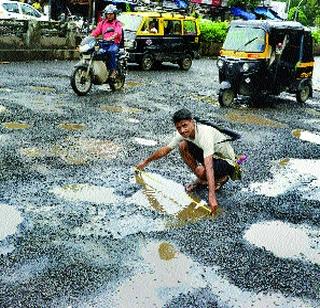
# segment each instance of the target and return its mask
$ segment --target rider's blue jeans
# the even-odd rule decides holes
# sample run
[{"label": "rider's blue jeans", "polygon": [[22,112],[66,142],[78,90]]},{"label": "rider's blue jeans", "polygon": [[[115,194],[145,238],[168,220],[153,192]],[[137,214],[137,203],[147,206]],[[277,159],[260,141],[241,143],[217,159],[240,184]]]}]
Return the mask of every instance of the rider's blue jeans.
[{"label": "rider's blue jeans", "polygon": [[108,55],[108,61],[107,65],[109,70],[116,70],[116,55],[119,49],[119,46],[116,44],[112,44],[108,46],[106,50]]}]

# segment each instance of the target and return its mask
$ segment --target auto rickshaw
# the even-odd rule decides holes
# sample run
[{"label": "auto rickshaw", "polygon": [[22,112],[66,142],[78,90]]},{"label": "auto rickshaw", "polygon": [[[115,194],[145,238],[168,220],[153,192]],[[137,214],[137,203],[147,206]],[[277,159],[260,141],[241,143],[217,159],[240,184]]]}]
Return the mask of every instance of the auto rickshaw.
[{"label": "auto rickshaw", "polygon": [[123,23],[125,41],[124,44],[129,56],[128,62],[132,63],[136,63],[140,65],[141,69],[147,71],[155,67],[163,62],[168,62],[177,63],[182,70],[189,70],[193,60],[197,55],[199,48],[199,40],[200,30],[196,18],[173,12],[156,12],[147,11],[143,12],[126,12],[119,14],[118,19]]},{"label": "auto rickshaw", "polygon": [[282,92],[292,93],[296,95],[296,100],[300,103],[304,103],[310,97],[312,97],[312,78],[314,63],[311,31],[298,22],[292,21],[260,20],[244,21],[240,20],[236,20],[231,22],[226,38],[217,61],[217,65],[219,69],[219,80],[220,84],[219,95],[219,102],[221,106],[231,106],[237,95],[249,96],[256,105],[268,95],[278,95]]}]

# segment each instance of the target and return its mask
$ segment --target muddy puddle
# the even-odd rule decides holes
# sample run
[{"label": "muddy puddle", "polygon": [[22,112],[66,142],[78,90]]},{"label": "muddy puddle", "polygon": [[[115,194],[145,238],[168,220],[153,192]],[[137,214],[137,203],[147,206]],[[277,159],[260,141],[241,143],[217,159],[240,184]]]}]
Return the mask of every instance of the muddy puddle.
[{"label": "muddy puddle", "polygon": [[305,159],[296,159],[284,158],[271,167],[270,172],[272,173],[272,177],[268,180],[264,182],[259,182],[250,184],[249,189],[243,189],[243,191],[251,191],[255,193],[271,197],[275,197],[282,194],[290,192],[296,192],[305,199],[319,201],[320,199],[320,160]]},{"label": "muddy puddle", "polygon": [[212,96],[204,95],[198,95],[192,94],[191,97],[195,100],[199,102],[206,103],[217,106],[219,106],[219,103],[217,99]]},{"label": "muddy puddle", "polygon": [[253,225],[245,232],[244,237],[246,240],[257,247],[264,248],[271,252],[276,256],[282,258],[288,258],[308,261],[320,265],[320,231],[309,227],[305,225],[297,225],[281,222],[283,221],[265,221]]},{"label": "muddy puddle", "polygon": [[278,306],[285,307],[307,307],[312,303],[305,300],[283,295],[281,293],[245,291],[234,285],[219,273],[219,267],[207,267],[200,264],[188,256],[180,252],[178,248],[172,243],[156,241],[150,241],[141,245],[140,253],[142,258],[139,267],[139,271],[121,284],[116,291],[112,293],[111,299],[109,293],[101,294],[95,299],[99,302],[107,302],[113,307],[126,307],[130,302],[130,307],[170,307],[170,301],[183,294],[187,296],[205,289],[209,292],[216,296],[219,307],[274,307]]},{"label": "muddy puddle", "polygon": [[317,144],[320,144],[320,134],[307,131],[299,129],[296,129],[292,131],[292,134],[294,137],[304,141],[306,141]]},{"label": "muddy puddle", "polygon": [[7,129],[14,130],[22,130],[27,129],[31,127],[31,125],[23,122],[5,122],[7,123],[2,123],[3,127]]},{"label": "muddy puddle", "polygon": [[125,87],[129,88],[140,87],[144,85],[144,83],[136,81],[130,80],[128,80],[127,82],[126,80]]},{"label": "muddy puddle", "polygon": [[4,239],[9,235],[15,234],[17,230],[17,226],[22,222],[22,218],[20,212],[13,207],[4,204],[0,204],[0,218],[1,216],[0,223],[0,241]]},{"label": "muddy puddle", "polygon": [[220,214],[220,210],[214,217],[210,215],[211,211],[205,201],[202,200],[194,194],[190,195],[186,193],[183,185],[163,177],[157,174],[148,172],[138,172],[135,177],[135,181],[143,188],[131,197],[131,202],[132,202],[140,206],[154,210],[165,215],[166,223],[167,228],[175,228],[188,223],[192,223],[202,219],[215,219]]},{"label": "muddy puddle", "polygon": [[59,128],[64,130],[71,131],[77,131],[86,129],[86,125],[85,124],[77,123],[62,123],[58,125]]},{"label": "muddy puddle", "polygon": [[89,184],[85,183],[86,184],[71,184],[65,185],[61,187],[56,187],[51,190],[52,193],[56,195],[56,196],[65,200],[71,201],[88,202],[96,204],[108,204],[117,202],[117,198],[114,193],[114,189],[107,187],[103,187]]},{"label": "muddy puddle", "polygon": [[20,148],[19,151],[21,155],[27,158],[32,159],[44,157],[56,157],[71,165],[79,165],[88,163],[89,161],[100,160],[108,160],[113,159],[119,156],[119,152],[123,149],[121,146],[116,144],[109,140],[105,140],[90,138],[76,138],[70,137],[61,141],[61,143],[55,145],[47,149],[38,147],[34,147]]},{"label": "muddy puddle", "polygon": [[34,91],[41,92],[51,93],[55,93],[56,91],[57,90],[53,87],[47,86],[33,86],[30,88]]},{"label": "muddy puddle", "polygon": [[237,110],[237,112],[230,112],[225,115],[226,120],[242,124],[251,125],[264,126],[276,128],[282,128],[286,127],[286,125],[276,121],[257,115],[248,112]]},{"label": "muddy puddle", "polygon": [[103,105],[101,105],[100,108],[101,110],[106,112],[121,113],[137,113],[142,112],[142,109],[132,107],[124,106],[123,106],[105,105],[107,104]]}]

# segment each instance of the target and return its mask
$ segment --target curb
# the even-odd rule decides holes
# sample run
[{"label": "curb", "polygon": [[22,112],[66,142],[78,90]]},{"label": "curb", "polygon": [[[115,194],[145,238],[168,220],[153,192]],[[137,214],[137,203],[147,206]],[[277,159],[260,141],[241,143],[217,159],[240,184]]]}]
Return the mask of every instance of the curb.
[{"label": "curb", "polygon": [[18,49],[14,50],[10,49],[0,49],[0,61],[18,61],[41,60],[76,60],[80,58],[80,54],[78,50],[74,49],[40,49],[42,50],[36,49]]}]

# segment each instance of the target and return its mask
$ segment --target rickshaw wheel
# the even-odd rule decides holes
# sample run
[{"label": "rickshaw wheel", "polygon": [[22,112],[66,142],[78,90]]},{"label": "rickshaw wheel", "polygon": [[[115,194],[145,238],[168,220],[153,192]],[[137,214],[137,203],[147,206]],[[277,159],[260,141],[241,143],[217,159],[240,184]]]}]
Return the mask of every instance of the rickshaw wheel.
[{"label": "rickshaw wheel", "polygon": [[186,71],[189,70],[192,65],[192,57],[189,55],[187,55],[182,58],[182,59],[178,61],[178,65],[179,65],[181,69]]},{"label": "rickshaw wheel", "polygon": [[153,57],[149,54],[147,54],[143,56],[141,62],[140,61],[140,66],[142,70],[147,71],[151,70],[154,64],[154,60]]},{"label": "rickshaw wheel", "polygon": [[311,92],[310,86],[306,84],[305,85],[301,85],[303,86],[296,92],[296,98],[297,102],[302,104],[306,102],[306,101],[309,97]]},{"label": "rickshaw wheel", "polygon": [[233,89],[229,88],[230,89],[220,89],[219,92],[219,104],[224,107],[230,107],[233,103],[235,97],[235,93]]}]

